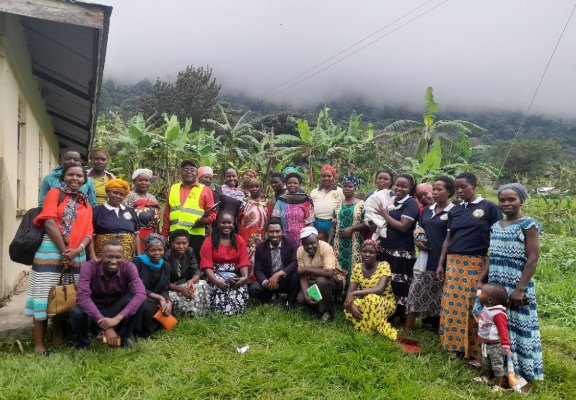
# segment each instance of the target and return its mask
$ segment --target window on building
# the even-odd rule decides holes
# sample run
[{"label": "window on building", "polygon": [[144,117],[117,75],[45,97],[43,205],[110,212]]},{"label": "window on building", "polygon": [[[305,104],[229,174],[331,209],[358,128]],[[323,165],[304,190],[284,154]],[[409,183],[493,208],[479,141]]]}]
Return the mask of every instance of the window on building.
[{"label": "window on building", "polygon": [[26,168],[25,160],[26,116],[26,105],[21,99],[18,103],[18,118],[17,141],[17,198],[16,196],[17,209],[23,209],[25,206],[25,166]]}]

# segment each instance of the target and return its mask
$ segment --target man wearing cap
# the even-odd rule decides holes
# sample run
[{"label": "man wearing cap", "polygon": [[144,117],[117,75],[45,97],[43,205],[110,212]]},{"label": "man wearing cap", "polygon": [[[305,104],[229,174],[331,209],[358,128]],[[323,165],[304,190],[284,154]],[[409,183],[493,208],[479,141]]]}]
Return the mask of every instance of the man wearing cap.
[{"label": "man wearing cap", "polygon": [[200,250],[206,234],[206,225],[210,224],[216,219],[216,212],[214,211],[204,215],[207,210],[214,205],[214,199],[211,189],[203,184],[197,181],[197,166],[191,160],[186,160],[181,163],[180,168],[181,182],[172,185],[168,194],[164,210],[162,235],[167,238],[170,232],[179,229],[185,229],[190,235],[190,244],[200,263]]},{"label": "man wearing cap", "polygon": [[[297,299],[298,303],[309,307],[318,314],[322,322],[330,322],[333,318],[333,309],[337,296],[344,290],[346,272],[339,268],[333,249],[328,243],[318,239],[318,232],[316,228],[312,227],[306,227],[302,229],[300,236],[302,245],[297,249],[297,262],[301,289]],[[317,302],[308,295],[308,288],[316,283],[321,293],[322,299]]]}]

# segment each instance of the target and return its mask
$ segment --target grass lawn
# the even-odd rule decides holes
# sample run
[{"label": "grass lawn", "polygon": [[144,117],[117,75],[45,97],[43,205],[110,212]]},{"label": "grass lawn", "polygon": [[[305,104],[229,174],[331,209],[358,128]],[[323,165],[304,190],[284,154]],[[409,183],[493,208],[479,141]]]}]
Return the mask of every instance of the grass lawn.
[{"label": "grass lawn", "polygon": [[[96,342],[90,351],[62,350],[47,358],[33,355],[32,341],[24,342],[26,353],[21,355],[13,343],[0,343],[0,399],[342,399],[513,399],[523,397],[515,393],[495,394],[487,387],[476,384],[471,380],[477,373],[466,368],[464,361],[451,359],[439,347],[437,336],[433,331],[418,330],[409,336],[420,341],[424,350],[420,356],[404,354],[395,344],[382,337],[355,332],[340,313],[332,324],[324,325],[302,311],[286,312],[277,305],[251,306],[244,315],[232,317],[211,316],[194,320],[182,320],[172,332],[161,332],[152,339],[140,340],[136,349],[108,349]],[[576,399],[576,238],[555,234],[545,234],[542,248],[542,255],[536,277],[545,367],[545,381],[535,384],[532,399]],[[250,348],[244,355],[237,355],[235,348],[250,344]]]},{"label": "grass lawn", "polygon": [[[75,399],[182,399],[205,398],[236,399],[425,399],[518,398],[522,396],[510,393],[502,395],[492,393],[489,388],[471,382],[476,373],[466,368],[463,361],[450,359],[439,347],[437,337],[433,332],[422,330],[411,335],[421,341],[424,350],[420,356],[405,354],[386,338],[355,332],[340,313],[334,323],[324,326],[302,311],[284,311],[277,304],[250,308],[244,315],[234,317],[214,316],[193,320],[184,320],[171,332],[162,332],[152,339],[140,340],[136,349],[108,349],[96,342],[90,351],[62,350],[47,358],[33,355],[31,343],[26,343],[27,354],[19,354],[16,348],[6,343],[1,345],[2,360],[0,370],[0,399],[38,399],[42,398]],[[534,399],[576,399],[576,334],[570,330],[543,322],[543,346],[545,350],[546,380],[535,387]],[[234,349],[249,344],[251,349],[239,356]]]}]

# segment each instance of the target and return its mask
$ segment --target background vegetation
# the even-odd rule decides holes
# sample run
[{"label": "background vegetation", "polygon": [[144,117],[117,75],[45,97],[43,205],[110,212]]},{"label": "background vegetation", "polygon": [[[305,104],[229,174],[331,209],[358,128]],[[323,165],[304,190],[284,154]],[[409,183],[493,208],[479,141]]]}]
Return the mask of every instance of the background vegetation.
[{"label": "background vegetation", "polygon": [[112,80],[105,81],[102,94],[100,120],[97,143],[111,148],[113,168],[127,175],[136,167],[145,166],[152,168],[160,178],[154,189],[162,193],[174,176],[177,160],[183,157],[193,158],[203,165],[210,165],[220,172],[228,166],[257,169],[264,176],[289,164],[297,165],[307,177],[307,187],[316,184],[319,169],[326,161],[335,164],[342,174],[353,173],[363,180],[362,191],[369,192],[373,187],[373,173],[379,168],[388,168],[396,172],[410,172],[423,181],[442,173],[452,175],[464,170],[472,170],[480,175],[484,186],[491,187],[502,181],[521,180],[533,189],[538,186],[556,186],[556,195],[572,194],[572,179],[576,170],[576,122],[537,116],[528,116],[518,141],[512,141],[524,115],[516,112],[491,112],[463,113],[442,109],[435,100],[431,88],[423,92],[422,112],[399,107],[377,107],[368,105],[361,99],[344,100],[321,106],[304,109],[276,105],[242,95],[223,93],[210,68],[190,66],[178,73],[175,83],[145,80],[133,85],[120,84]]}]

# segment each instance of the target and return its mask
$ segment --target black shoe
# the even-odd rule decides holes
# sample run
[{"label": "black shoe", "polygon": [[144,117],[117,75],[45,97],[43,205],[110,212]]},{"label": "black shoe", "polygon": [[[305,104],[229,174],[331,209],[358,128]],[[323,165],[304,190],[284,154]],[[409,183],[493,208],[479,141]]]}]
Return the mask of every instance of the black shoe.
[{"label": "black shoe", "polygon": [[126,339],[122,339],[121,347],[128,348],[134,348],[136,347],[136,343],[130,338],[124,338]]},{"label": "black shoe", "polygon": [[78,343],[75,345],[75,349],[78,350],[88,350],[90,346],[89,344],[85,343]]}]

